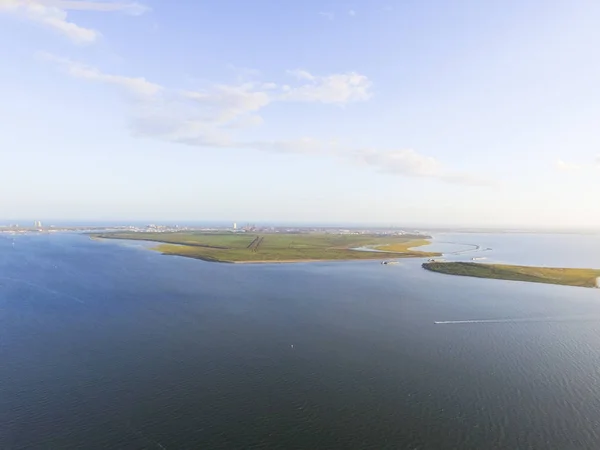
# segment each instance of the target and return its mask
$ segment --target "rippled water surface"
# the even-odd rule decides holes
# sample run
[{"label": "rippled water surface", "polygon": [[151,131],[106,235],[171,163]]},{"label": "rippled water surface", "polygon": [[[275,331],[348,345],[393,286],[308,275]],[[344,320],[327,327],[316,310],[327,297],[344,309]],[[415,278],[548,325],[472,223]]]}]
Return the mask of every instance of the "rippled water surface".
[{"label": "rippled water surface", "polygon": [[[0,236],[0,449],[233,449],[237,448],[508,449],[600,449],[600,290],[447,276],[421,270],[421,260],[402,260],[400,265],[383,266],[377,262],[316,263],[285,265],[229,265],[160,255],[139,245],[91,241],[82,235]],[[589,239],[546,235],[503,236],[502,235],[438,236],[438,240],[490,247],[489,256],[506,262],[599,267],[600,248]]]}]

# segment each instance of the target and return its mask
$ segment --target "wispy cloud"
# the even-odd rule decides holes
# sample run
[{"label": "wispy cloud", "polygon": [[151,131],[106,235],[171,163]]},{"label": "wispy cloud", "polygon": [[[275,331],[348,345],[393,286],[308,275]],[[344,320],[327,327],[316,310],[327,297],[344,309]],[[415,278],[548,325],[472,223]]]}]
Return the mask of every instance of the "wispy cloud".
[{"label": "wispy cloud", "polygon": [[345,103],[368,100],[371,96],[370,90],[372,85],[368,77],[355,72],[327,75],[329,76],[316,76],[304,70],[288,71],[297,78],[309,82],[301,86],[287,89],[283,96],[285,100],[302,102]]},{"label": "wispy cloud", "polygon": [[307,137],[297,139],[273,141],[254,141],[241,144],[244,147],[276,153],[299,154],[326,156],[340,156],[342,153],[336,141],[323,141],[317,140]]},{"label": "wispy cloud", "polygon": [[354,152],[354,157],[359,161],[367,165],[371,166],[384,173],[395,175],[436,179],[445,182],[454,184],[473,185],[482,186],[491,184],[490,180],[463,173],[452,171],[444,167],[441,162],[434,158],[429,156],[425,156],[412,149],[407,149],[388,151],[379,151],[368,149]]},{"label": "wispy cloud", "polygon": [[289,71],[301,83],[291,86],[280,86],[275,83],[253,81],[235,85],[219,84],[212,85],[202,90],[182,90],[166,88],[140,77],[129,77],[105,73],[93,67],[49,54],[41,54],[41,58],[56,65],[69,76],[118,87],[133,101],[134,113],[130,126],[132,133],[136,136],[201,147],[222,148],[245,148],[274,153],[301,154],[332,158],[342,161],[353,161],[387,174],[434,179],[447,183],[467,185],[485,185],[490,183],[480,178],[448,169],[435,158],[423,155],[413,150],[394,150],[354,149],[334,141],[315,140],[308,137],[286,140],[247,140],[237,136],[247,128],[263,125],[263,119],[259,114],[261,110],[273,103],[307,102],[329,104],[341,104],[369,100],[371,83],[366,76],[355,73],[319,76],[303,70]]},{"label": "wispy cloud", "polygon": [[236,73],[239,80],[244,80],[258,77],[261,73],[260,70],[251,68],[243,67],[239,67],[233,64],[228,64],[227,68]]},{"label": "wispy cloud", "polygon": [[250,83],[246,83],[238,86],[220,85],[213,86],[210,90],[197,92],[194,91],[184,92],[185,97],[194,101],[202,110],[206,112],[206,117],[209,117],[217,123],[225,123],[233,120],[242,115],[260,110],[273,101],[268,92],[258,90],[254,84]]},{"label": "wispy cloud", "polygon": [[321,16],[329,20],[334,20],[335,16],[336,15],[332,12],[326,12],[322,11],[318,13]]},{"label": "wispy cloud", "polygon": [[120,2],[97,0],[93,1],[79,0],[38,0],[35,2],[65,10],[94,11],[103,12],[108,12],[119,11],[134,15],[140,15],[150,10],[150,8],[145,5],[135,2]]},{"label": "wispy cloud", "polygon": [[555,163],[554,165],[557,170],[564,172],[571,172],[580,170],[582,167],[581,165],[569,162],[567,162],[561,159],[558,159]]},{"label": "wispy cloud", "polygon": [[353,17],[356,16],[357,12],[356,14],[356,11],[351,9],[351,10],[348,11],[348,15]]},{"label": "wispy cloud", "polygon": [[[136,119],[134,128],[137,136],[149,133],[153,136],[157,136],[156,121],[162,121],[165,125],[157,128],[163,130],[161,134],[164,140],[203,146],[207,145],[249,147],[250,143],[234,141],[229,134],[233,130],[237,131],[264,124],[259,112],[272,103],[291,103],[295,102],[335,104],[344,104],[368,99],[370,83],[367,77],[358,74],[344,75],[316,76],[304,71],[294,71],[295,75],[299,80],[308,82],[294,86],[280,86],[275,83],[254,81],[235,85],[216,84],[200,91],[168,91],[170,100],[165,107],[144,107],[143,113]],[[256,149],[271,151],[281,151],[287,153],[305,153],[310,146],[323,146],[304,139],[300,141],[252,143]]]},{"label": "wispy cloud", "polygon": [[375,167],[385,172],[396,174],[403,174],[417,176],[431,176],[441,173],[441,168],[440,163],[432,157],[425,157],[410,149],[403,150],[391,151],[386,153],[372,150],[364,150],[356,152],[356,157],[367,164]]},{"label": "wispy cloud", "polygon": [[136,15],[141,14],[149,9],[138,3],[124,3],[101,1],[53,0],[0,0],[0,13],[10,14],[25,20],[40,24],[61,34],[78,44],[87,44],[95,42],[101,35],[97,30],[80,26],[68,20],[68,10],[107,12],[120,11]]},{"label": "wispy cloud", "polygon": [[571,162],[559,159],[554,162],[554,168],[559,171],[566,173],[583,172],[591,170],[600,168],[600,154],[590,160],[576,162]]},{"label": "wispy cloud", "polygon": [[51,62],[59,66],[64,72],[73,77],[118,86],[128,92],[143,97],[152,97],[159,93],[162,89],[159,85],[152,83],[141,77],[129,77],[104,73],[93,67],[64,58],[47,53],[39,53],[38,56],[42,60]]}]

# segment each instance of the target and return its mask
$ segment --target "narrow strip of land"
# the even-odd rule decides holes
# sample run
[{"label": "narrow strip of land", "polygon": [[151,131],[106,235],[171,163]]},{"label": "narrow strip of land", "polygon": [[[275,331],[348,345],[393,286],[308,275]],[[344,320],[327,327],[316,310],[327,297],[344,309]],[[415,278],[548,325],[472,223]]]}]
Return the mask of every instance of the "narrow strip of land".
[{"label": "narrow strip of land", "polygon": [[600,273],[600,269],[556,268],[523,266],[494,264],[487,264],[464,262],[430,262],[422,264],[422,267],[428,270],[444,274],[484,278],[563,285],[594,288],[598,287],[598,280]]},{"label": "narrow strip of land", "polygon": [[[159,243],[154,249],[164,254],[182,256],[216,262],[243,263],[275,263],[356,260],[365,260],[416,257],[436,257],[439,253],[418,251],[414,248],[429,244],[428,236],[418,235],[386,235],[307,233],[215,233],[193,232],[118,232],[94,235],[103,238],[153,241]],[[386,251],[357,251],[356,248],[368,248]]]}]

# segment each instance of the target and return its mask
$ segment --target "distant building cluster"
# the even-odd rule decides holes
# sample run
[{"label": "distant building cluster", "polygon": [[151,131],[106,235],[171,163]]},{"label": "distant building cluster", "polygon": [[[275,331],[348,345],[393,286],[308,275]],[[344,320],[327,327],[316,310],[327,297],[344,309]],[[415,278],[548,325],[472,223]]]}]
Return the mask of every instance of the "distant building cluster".
[{"label": "distant building cluster", "polygon": [[128,226],[128,230],[136,232],[167,232],[184,231],[190,229],[186,227],[181,227],[178,225],[169,226],[163,225],[150,224],[145,227]]}]

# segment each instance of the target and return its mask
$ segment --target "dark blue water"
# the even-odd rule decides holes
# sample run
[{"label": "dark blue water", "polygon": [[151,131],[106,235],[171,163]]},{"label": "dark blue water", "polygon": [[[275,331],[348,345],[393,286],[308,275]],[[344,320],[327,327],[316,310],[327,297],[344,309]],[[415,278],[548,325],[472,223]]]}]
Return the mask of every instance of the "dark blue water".
[{"label": "dark blue water", "polygon": [[[508,449],[600,449],[600,290],[446,276],[421,270],[419,260],[406,260],[397,266],[383,266],[375,262],[318,263],[286,265],[228,265],[160,255],[135,244],[93,241],[78,235],[0,236],[0,449],[233,449],[237,448]],[[434,321],[501,320],[496,322],[434,325]]]}]

